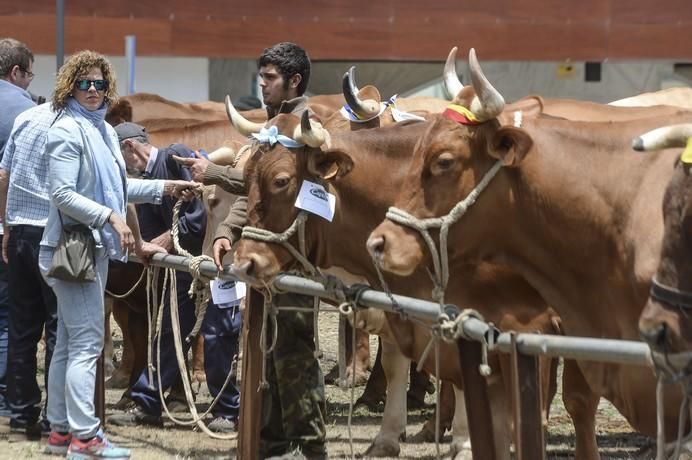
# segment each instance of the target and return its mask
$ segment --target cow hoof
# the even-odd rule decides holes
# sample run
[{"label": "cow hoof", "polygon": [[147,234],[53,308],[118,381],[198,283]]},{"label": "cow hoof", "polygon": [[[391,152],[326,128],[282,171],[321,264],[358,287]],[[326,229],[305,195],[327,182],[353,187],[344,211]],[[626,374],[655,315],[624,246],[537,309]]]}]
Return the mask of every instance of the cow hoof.
[{"label": "cow hoof", "polygon": [[108,379],[112,377],[116,370],[116,368],[112,360],[104,360],[104,374],[106,379]]},{"label": "cow hoof", "polygon": [[453,458],[455,460],[472,460],[472,454],[470,440],[466,439],[468,440],[463,441],[457,440],[452,442],[449,453],[449,458]]},{"label": "cow hoof", "polygon": [[363,455],[363,457],[398,457],[400,451],[400,447],[398,443],[393,443],[389,441],[385,441],[381,439],[375,439],[375,440],[366,451]]},{"label": "cow hoof", "polygon": [[412,395],[408,394],[407,395],[407,409],[410,410],[422,409],[430,407],[430,405],[426,404],[424,400]]},{"label": "cow hoof", "polygon": [[199,383],[200,384],[205,383],[206,381],[206,375],[204,371],[200,370],[195,370],[193,373],[193,379]]},{"label": "cow hoof", "polygon": [[374,397],[376,398],[371,398],[365,395],[364,395],[357,399],[354,405],[354,409],[360,407],[365,407],[368,411],[373,412],[382,412],[384,409],[383,404],[385,399]]},{"label": "cow hoof", "polygon": [[119,372],[117,369],[112,375],[105,383],[106,388],[113,389],[124,389],[129,387],[130,377],[123,372]]},{"label": "cow hoof", "polygon": [[[428,443],[435,442],[435,435],[434,428],[429,428],[425,424],[420,431],[416,434],[408,439],[407,443]],[[443,436],[442,435],[438,438],[441,440]]]},{"label": "cow hoof", "polygon": [[[353,380],[352,367],[347,367],[345,377],[343,381],[339,381],[339,372],[338,365],[335,365],[324,377],[325,384],[335,385],[350,388],[354,382]],[[367,382],[369,373],[364,369],[356,368],[355,386],[362,386]]]}]

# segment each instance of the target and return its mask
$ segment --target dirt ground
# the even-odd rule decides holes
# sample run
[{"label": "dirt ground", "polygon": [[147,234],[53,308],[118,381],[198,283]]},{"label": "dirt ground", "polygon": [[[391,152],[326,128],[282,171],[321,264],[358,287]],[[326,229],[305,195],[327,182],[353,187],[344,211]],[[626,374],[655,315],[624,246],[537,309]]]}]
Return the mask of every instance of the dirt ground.
[{"label": "dirt ground", "polygon": [[[166,420],[165,429],[107,427],[107,433],[113,442],[131,449],[133,459],[222,459],[236,457],[236,441],[224,441],[213,439],[188,427],[175,426],[172,422]],[[603,400],[600,406],[597,421],[598,441],[603,459],[647,459],[655,457],[655,446],[652,440],[634,433],[627,423],[608,402]],[[331,458],[350,457],[349,429],[347,423],[351,391],[328,385],[327,390],[328,416],[328,451]],[[548,459],[574,459],[574,439],[571,421],[558,394],[551,409],[548,438]],[[42,454],[43,443],[9,437],[7,419],[0,418],[0,459],[28,459],[52,458]],[[362,454],[376,434],[382,413],[372,413],[364,409],[359,409],[353,413],[351,432],[354,454]],[[325,357],[322,363],[326,373],[337,361],[336,341],[338,325],[336,314],[325,313],[320,316],[320,340]],[[434,443],[413,444],[402,443],[400,459],[436,459],[436,447]],[[435,395],[428,395],[429,408],[410,412],[407,430],[409,436],[417,433],[427,417],[431,414]],[[197,397],[198,411],[205,409],[211,400],[205,385],[201,385]],[[107,415],[114,413],[113,405],[120,397],[122,390],[107,390]],[[117,355],[119,344],[120,330],[113,330]],[[443,443],[440,448],[443,455],[449,447]],[[39,369],[38,380],[43,381],[43,369]],[[377,340],[372,338],[373,359]],[[364,387],[357,387],[355,393],[356,399]],[[450,441],[449,434],[443,441]]]}]

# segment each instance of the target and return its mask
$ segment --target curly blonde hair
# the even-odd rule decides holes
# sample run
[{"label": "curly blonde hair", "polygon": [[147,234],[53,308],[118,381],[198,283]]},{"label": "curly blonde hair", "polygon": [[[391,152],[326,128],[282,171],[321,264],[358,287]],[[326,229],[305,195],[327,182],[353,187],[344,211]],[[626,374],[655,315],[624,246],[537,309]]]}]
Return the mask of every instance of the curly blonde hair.
[{"label": "curly blonde hair", "polygon": [[73,55],[61,68],[57,76],[52,103],[53,109],[57,111],[64,109],[67,105],[67,100],[72,94],[76,80],[81,76],[87,75],[93,67],[99,67],[103,75],[103,79],[109,83],[105,93],[104,103],[111,105],[117,101],[116,79],[112,66],[105,56],[94,51],[88,50],[83,50]]}]

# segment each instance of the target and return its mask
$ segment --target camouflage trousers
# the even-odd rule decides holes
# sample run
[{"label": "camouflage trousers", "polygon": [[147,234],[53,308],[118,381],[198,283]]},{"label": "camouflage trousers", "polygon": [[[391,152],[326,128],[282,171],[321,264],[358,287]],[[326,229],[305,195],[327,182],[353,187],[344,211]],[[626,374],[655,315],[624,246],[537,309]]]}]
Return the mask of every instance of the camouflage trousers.
[{"label": "camouflage trousers", "polygon": [[[325,442],[326,438],[325,423],[326,407],[325,401],[324,378],[317,359],[314,355],[315,348],[313,326],[313,314],[308,312],[280,311],[277,317],[278,333],[275,347],[267,356],[267,378],[270,388],[264,391],[262,403],[262,415],[260,441],[260,458],[283,455],[299,449],[307,458],[326,458]],[[313,304],[312,297],[295,294],[277,294],[272,301],[277,307],[288,306],[312,308]],[[271,338],[275,332],[269,323],[267,336]]]}]

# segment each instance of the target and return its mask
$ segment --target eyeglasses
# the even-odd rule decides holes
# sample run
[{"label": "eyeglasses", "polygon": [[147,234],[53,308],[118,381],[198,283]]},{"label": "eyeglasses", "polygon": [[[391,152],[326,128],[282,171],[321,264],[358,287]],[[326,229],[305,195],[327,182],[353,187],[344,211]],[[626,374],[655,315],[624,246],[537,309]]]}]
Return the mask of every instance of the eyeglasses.
[{"label": "eyeglasses", "polygon": [[75,85],[76,88],[83,91],[88,91],[92,84],[97,91],[105,91],[108,87],[108,81],[102,79],[96,80],[79,79],[81,80],[76,80]]},{"label": "eyeglasses", "polygon": [[33,79],[35,75],[34,73],[21,67],[18,69],[25,73],[29,80],[33,80]]}]

